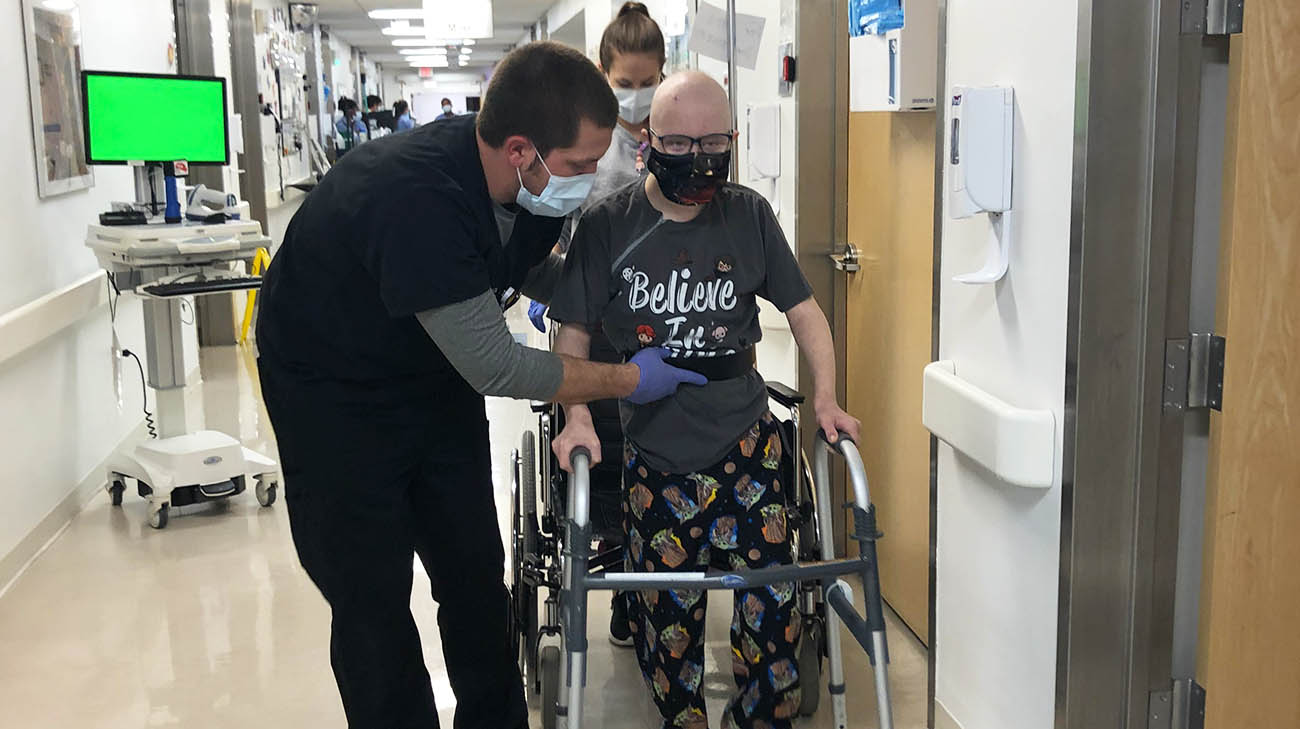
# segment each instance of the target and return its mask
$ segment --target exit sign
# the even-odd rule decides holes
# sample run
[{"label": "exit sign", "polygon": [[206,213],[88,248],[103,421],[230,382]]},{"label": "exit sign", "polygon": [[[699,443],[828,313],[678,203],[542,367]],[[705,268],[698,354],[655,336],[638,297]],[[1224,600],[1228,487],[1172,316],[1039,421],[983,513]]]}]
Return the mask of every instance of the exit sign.
[{"label": "exit sign", "polygon": [[418,70],[419,78],[426,79],[432,78],[433,74],[433,69],[430,67],[420,67]]}]

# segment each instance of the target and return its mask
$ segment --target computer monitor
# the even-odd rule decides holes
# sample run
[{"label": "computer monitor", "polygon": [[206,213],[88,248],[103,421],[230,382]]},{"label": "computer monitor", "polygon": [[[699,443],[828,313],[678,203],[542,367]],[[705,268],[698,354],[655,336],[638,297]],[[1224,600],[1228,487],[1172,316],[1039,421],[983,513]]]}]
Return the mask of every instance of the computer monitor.
[{"label": "computer monitor", "polygon": [[374,126],[387,128],[391,131],[396,131],[396,121],[393,111],[389,110],[383,110],[375,112],[368,112],[363,115],[363,121],[369,126]]},{"label": "computer monitor", "polygon": [[191,166],[229,164],[228,125],[225,78],[217,77],[83,71],[81,77],[87,162],[98,165],[126,164],[133,162],[160,163],[186,159]]}]

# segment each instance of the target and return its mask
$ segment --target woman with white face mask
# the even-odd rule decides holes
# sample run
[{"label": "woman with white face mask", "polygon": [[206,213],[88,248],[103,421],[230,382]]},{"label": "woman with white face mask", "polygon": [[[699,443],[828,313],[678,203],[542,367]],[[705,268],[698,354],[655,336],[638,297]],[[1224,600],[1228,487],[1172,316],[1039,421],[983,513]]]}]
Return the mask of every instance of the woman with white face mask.
[{"label": "woman with white face mask", "polygon": [[650,16],[646,4],[639,2],[625,2],[617,16],[604,30],[599,48],[599,63],[619,103],[619,118],[610,148],[598,165],[597,180],[587,204],[593,204],[610,193],[644,174],[642,155],[643,130],[648,126],[651,102],[663,75],[663,67],[666,59],[664,37],[658,25]]}]

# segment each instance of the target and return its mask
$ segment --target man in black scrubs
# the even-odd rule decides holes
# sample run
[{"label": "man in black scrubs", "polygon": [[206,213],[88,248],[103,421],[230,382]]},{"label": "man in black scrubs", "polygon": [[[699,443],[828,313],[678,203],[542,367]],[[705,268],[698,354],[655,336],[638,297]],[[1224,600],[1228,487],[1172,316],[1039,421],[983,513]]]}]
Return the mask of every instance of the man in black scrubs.
[{"label": "man in black scrubs", "polygon": [[449,679],[457,698],[455,729],[513,729],[527,725],[524,692],[510,644],[504,558],[494,506],[484,394],[575,403],[614,396],[647,403],[672,393],[680,383],[702,384],[702,377],[664,365],[661,350],[647,350],[625,365],[594,364],[520,346],[506,329],[502,311],[521,289],[544,299],[548,272],[559,272],[549,254],[566,216],[583,201],[617,119],[617,103],[602,74],[580,53],[555,44],[534,43],[515,50],[497,66],[479,115],[461,117],[370,142],[341,160],[302,204],[265,278],[257,330],[262,391],[279,445],[293,537],[302,565],[332,607],[331,661],[351,729],[437,728],[434,698],[410,604],[414,555],[418,555],[431,579]]}]

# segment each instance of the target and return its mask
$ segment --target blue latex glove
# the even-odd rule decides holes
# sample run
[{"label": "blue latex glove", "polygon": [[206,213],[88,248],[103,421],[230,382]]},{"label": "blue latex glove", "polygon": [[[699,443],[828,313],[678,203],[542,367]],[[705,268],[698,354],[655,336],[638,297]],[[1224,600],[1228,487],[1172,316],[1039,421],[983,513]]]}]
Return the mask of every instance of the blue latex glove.
[{"label": "blue latex glove", "polygon": [[658,347],[649,347],[641,350],[631,357],[630,362],[640,369],[640,377],[636,390],[625,399],[634,404],[642,405],[657,401],[674,394],[680,384],[705,385],[708,379],[699,373],[674,367],[663,362],[668,353],[666,349]]},{"label": "blue latex glove", "polygon": [[540,332],[545,333],[546,331],[545,315],[547,310],[547,306],[537,301],[532,301],[529,306],[528,311],[528,317],[536,329]]}]

